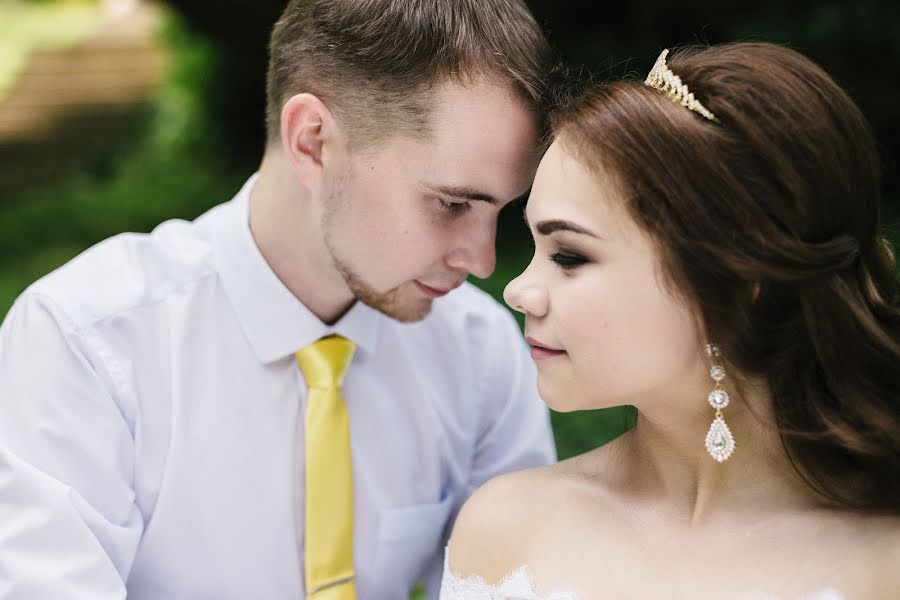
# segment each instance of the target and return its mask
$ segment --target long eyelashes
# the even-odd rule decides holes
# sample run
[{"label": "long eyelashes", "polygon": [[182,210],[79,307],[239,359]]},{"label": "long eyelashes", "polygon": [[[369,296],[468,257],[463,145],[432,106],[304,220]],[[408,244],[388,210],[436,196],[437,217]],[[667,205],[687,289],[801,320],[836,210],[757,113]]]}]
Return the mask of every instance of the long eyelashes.
[{"label": "long eyelashes", "polygon": [[466,212],[471,208],[471,204],[468,202],[454,202],[448,201],[438,198],[439,204],[441,210],[448,213],[453,216],[457,216]]},{"label": "long eyelashes", "polygon": [[574,253],[566,251],[559,251],[550,255],[549,259],[561,268],[567,270],[573,269],[589,261],[584,256]]}]

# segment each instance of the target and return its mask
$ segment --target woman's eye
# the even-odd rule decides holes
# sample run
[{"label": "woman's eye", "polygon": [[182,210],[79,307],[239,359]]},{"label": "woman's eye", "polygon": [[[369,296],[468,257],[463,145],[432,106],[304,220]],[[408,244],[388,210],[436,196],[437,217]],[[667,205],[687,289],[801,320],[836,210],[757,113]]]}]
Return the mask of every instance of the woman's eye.
[{"label": "woman's eye", "polygon": [[573,253],[564,251],[560,251],[550,255],[550,260],[555,263],[560,267],[564,269],[572,269],[589,261],[586,258],[580,255]]},{"label": "woman's eye", "polygon": [[456,202],[444,200],[445,199],[438,199],[441,209],[452,215],[460,215],[470,209],[470,202]]}]

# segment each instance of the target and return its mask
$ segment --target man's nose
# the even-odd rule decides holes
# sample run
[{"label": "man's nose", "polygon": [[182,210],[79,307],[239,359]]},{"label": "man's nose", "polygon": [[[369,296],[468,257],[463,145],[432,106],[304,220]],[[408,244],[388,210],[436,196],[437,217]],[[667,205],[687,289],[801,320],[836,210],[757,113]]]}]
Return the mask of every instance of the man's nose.
[{"label": "man's nose", "polygon": [[494,272],[496,265],[496,251],[495,247],[496,231],[496,223],[477,232],[464,235],[459,244],[451,251],[446,260],[448,266],[456,270],[464,271],[471,274],[480,279],[488,278]]}]

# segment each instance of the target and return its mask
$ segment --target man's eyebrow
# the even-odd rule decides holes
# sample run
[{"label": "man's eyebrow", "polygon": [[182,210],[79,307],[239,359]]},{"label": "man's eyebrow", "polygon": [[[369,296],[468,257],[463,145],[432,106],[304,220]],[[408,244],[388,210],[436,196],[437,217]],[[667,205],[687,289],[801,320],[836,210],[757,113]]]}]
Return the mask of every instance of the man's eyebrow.
[{"label": "man's eyebrow", "polygon": [[[558,231],[567,231],[588,236],[598,239],[602,239],[600,236],[581,226],[566,220],[555,219],[542,221],[536,224],[535,228],[538,233],[547,236]],[[523,210],[523,216],[527,225],[530,226],[526,213]]]},{"label": "man's eyebrow", "polygon": [[474,201],[481,201],[494,205],[502,203],[496,197],[467,186],[453,186],[435,185],[424,183],[424,187],[435,193],[452,199]]}]

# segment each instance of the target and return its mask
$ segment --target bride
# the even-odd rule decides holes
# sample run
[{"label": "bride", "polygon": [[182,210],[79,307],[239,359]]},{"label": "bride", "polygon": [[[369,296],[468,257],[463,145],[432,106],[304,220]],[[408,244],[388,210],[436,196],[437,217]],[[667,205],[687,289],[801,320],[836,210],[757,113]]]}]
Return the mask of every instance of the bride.
[{"label": "bride", "polygon": [[561,111],[555,119],[555,140],[541,162],[525,213],[536,244],[533,262],[506,288],[505,301],[525,315],[542,398],[555,410],[569,411],[630,404],[640,411],[636,428],[603,447],[559,464],[500,477],[481,488],[462,509],[449,544],[441,599],[604,600],[608,599],[885,600],[900,597],[900,308],[892,253],[879,235],[880,173],[872,135],[857,107],[823,70],[792,50],[764,43],[743,43],[661,55],[646,82],[620,82],[593,87]]}]

